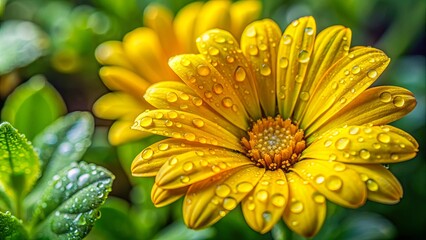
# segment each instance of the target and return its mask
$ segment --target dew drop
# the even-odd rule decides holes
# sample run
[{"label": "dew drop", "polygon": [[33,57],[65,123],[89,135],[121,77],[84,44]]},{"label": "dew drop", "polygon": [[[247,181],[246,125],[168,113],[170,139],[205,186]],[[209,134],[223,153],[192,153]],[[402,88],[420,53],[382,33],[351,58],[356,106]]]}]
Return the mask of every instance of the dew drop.
[{"label": "dew drop", "polygon": [[238,66],[236,70],[234,75],[235,79],[237,82],[241,82],[245,80],[246,78],[246,71],[240,66]]},{"label": "dew drop", "polygon": [[184,183],[188,183],[190,180],[191,179],[187,176],[181,176],[180,179],[181,182]]},{"label": "dew drop", "polygon": [[174,111],[169,111],[171,112],[167,112],[169,113],[167,114],[170,119],[174,119],[178,117],[178,113]]},{"label": "dew drop", "polygon": [[358,134],[360,129],[358,128],[360,127],[353,126],[355,127],[351,127],[349,130],[349,134],[354,135]]},{"label": "dew drop", "polygon": [[222,99],[222,105],[227,108],[228,108],[232,107],[233,103],[231,99],[232,98],[226,97]]},{"label": "dew drop", "polygon": [[271,197],[271,201],[274,206],[279,207],[283,207],[285,205],[286,201],[283,195],[278,193],[279,194],[275,194]]},{"label": "dew drop", "polygon": [[362,181],[366,182],[369,178],[366,174],[362,173],[360,175]]},{"label": "dew drop", "polygon": [[203,127],[205,123],[204,122],[202,119],[198,118],[194,118],[192,121],[193,125],[199,128]]},{"label": "dew drop", "polygon": [[254,210],[256,205],[252,202],[249,202],[247,206],[247,208],[251,211],[253,211]]},{"label": "dew drop", "polygon": [[209,54],[214,56],[217,55],[218,55],[219,51],[217,48],[212,46],[212,48],[211,46],[208,50]]},{"label": "dew drop", "polygon": [[230,197],[228,197],[224,199],[223,204],[223,208],[227,210],[231,210],[235,208],[237,206],[237,202],[234,198]]},{"label": "dew drop", "polygon": [[243,193],[245,193],[251,191],[253,189],[253,185],[251,183],[247,182],[242,182],[237,185],[237,191]]},{"label": "dew drop", "polygon": [[337,140],[335,144],[336,148],[340,150],[342,150],[348,147],[350,143],[350,140],[347,138],[341,138]]},{"label": "dew drop", "polygon": [[304,101],[308,101],[310,96],[308,92],[303,91],[303,92],[300,93],[300,99]]},{"label": "dew drop", "polygon": [[326,185],[328,189],[332,191],[336,191],[342,188],[343,183],[340,177],[333,175],[331,175],[331,176],[327,178],[327,183]]},{"label": "dew drop", "polygon": [[391,159],[395,161],[399,160],[399,155],[395,153],[392,153],[391,155]]},{"label": "dew drop", "polygon": [[378,74],[376,70],[369,70],[367,74],[368,77],[373,79],[377,77]]},{"label": "dew drop", "polygon": [[158,145],[158,149],[161,151],[164,151],[168,149],[169,148],[169,144],[165,143],[161,143]]},{"label": "dew drop", "polygon": [[212,92],[208,91],[207,90],[204,94],[204,96],[208,99],[212,98],[213,96]]},{"label": "dew drop", "polygon": [[276,179],[276,184],[281,185],[285,185],[286,181],[282,179],[278,179],[277,181]]},{"label": "dew drop", "polygon": [[310,60],[310,56],[308,51],[304,50],[303,50],[299,52],[298,57],[298,61],[301,63],[306,63]]},{"label": "dew drop", "polygon": [[186,67],[187,67],[191,64],[190,60],[189,60],[186,58],[182,58],[180,62],[181,64],[182,65]]},{"label": "dew drop", "polygon": [[161,112],[156,112],[155,114],[155,118],[158,119],[159,119],[163,118],[164,114]]},{"label": "dew drop", "polygon": [[235,61],[234,57],[228,55],[226,58],[226,61],[229,63],[233,63]]},{"label": "dew drop", "polygon": [[271,69],[268,64],[262,64],[260,70],[261,75],[265,76],[269,76],[271,73]]},{"label": "dew drop", "polygon": [[324,182],[325,181],[325,177],[322,175],[317,175],[315,178],[315,182],[318,184],[320,184]]},{"label": "dew drop", "polygon": [[223,43],[227,40],[222,36],[215,36],[214,41],[215,39],[215,42],[219,43]]},{"label": "dew drop", "polygon": [[176,93],[172,92],[168,92],[166,96],[166,100],[171,103],[176,102],[178,99],[178,97]]},{"label": "dew drop", "polygon": [[308,35],[313,35],[314,33],[314,32],[313,28],[309,27],[306,27],[308,28],[305,28],[305,33]]},{"label": "dew drop", "polygon": [[368,179],[366,183],[368,190],[372,191],[374,192],[378,190],[379,188],[378,184],[373,180],[372,179]]},{"label": "dew drop", "polygon": [[298,214],[296,213],[300,213],[302,212],[304,208],[303,203],[299,201],[294,201],[296,202],[291,203],[290,210],[292,212]]},{"label": "dew drop", "polygon": [[257,55],[259,51],[256,45],[249,45],[248,48],[248,53],[253,56]]},{"label": "dew drop", "polygon": [[282,43],[286,45],[290,44],[292,41],[292,37],[290,35],[284,34],[286,35],[283,35],[282,39]]},{"label": "dew drop", "polygon": [[352,69],[352,71],[351,69],[352,74],[356,74],[360,73],[361,69],[358,65],[355,65]]},{"label": "dew drop", "polygon": [[322,194],[316,193],[314,193],[312,197],[313,197],[314,202],[319,203],[317,204],[321,204],[324,203],[326,199],[325,198]]},{"label": "dew drop", "polygon": [[141,154],[142,158],[146,160],[151,159],[154,153],[154,151],[150,148],[146,148],[148,149],[143,150]]},{"label": "dew drop", "polygon": [[85,173],[80,176],[79,177],[77,181],[77,184],[80,186],[84,186],[82,185],[86,184],[90,177],[91,176],[87,173]]},{"label": "dew drop", "polygon": [[391,101],[392,99],[392,95],[388,92],[382,92],[379,97],[380,97],[380,100],[385,103],[387,103]]},{"label": "dew drop", "polygon": [[225,184],[220,184],[222,185],[218,185],[215,190],[216,195],[223,198],[227,197],[231,192],[231,188],[227,185]]},{"label": "dew drop", "polygon": [[324,142],[324,146],[326,147],[330,147],[331,146],[333,142],[330,140],[328,140]]},{"label": "dew drop", "polygon": [[396,96],[393,100],[393,104],[397,107],[403,107],[405,103],[405,101],[402,97],[398,96]]},{"label": "dew drop", "polygon": [[381,133],[379,134],[378,134],[377,138],[379,142],[384,143],[389,143],[391,139],[389,135],[385,133]]},{"label": "dew drop", "polygon": [[165,123],[166,126],[169,127],[173,126],[173,122],[170,120],[166,120]]},{"label": "dew drop", "polygon": [[335,161],[337,158],[338,157],[334,154],[330,154],[329,156],[329,160],[331,161]]},{"label": "dew drop", "polygon": [[193,133],[187,132],[189,133],[185,133],[184,136],[184,138],[189,141],[194,141],[196,139],[196,135]]},{"label": "dew drop", "polygon": [[198,65],[197,67],[197,71],[200,76],[208,76],[210,74],[210,70],[208,66],[202,65]]},{"label": "dew drop", "polygon": [[292,26],[296,27],[299,23],[299,21],[297,20],[293,20],[295,21],[292,21],[291,25],[292,23]]},{"label": "dew drop", "polygon": [[246,36],[251,37],[255,37],[256,35],[256,30],[254,26],[251,26],[251,27],[247,29],[246,34]]},{"label": "dew drop", "polygon": [[76,180],[78,175],[80,174],[80,169],[78,168],[73,168],[69,170],[67,174],[68,179],[70,179],[72,181]]},{"label": "dew drop", "polygon": [[215,83],[213,86],[213,92],[217,94],[222,94],[224,90],[223,85],[219,83]]},{"label": "dew drop", "polygon": [[196,106],[201,106],[203,102],[201,98],[197,97],[195,97],[192,99],[192,103]]},{"label": "dew drop", "polygon": [[259,48],[262,52],[263,51],[267,50],[267,45],[265,44],[259,44]]},{"label": "dew drop", "polygon": [[279,61],[279,66],[282,68],[287,68],[289,63],[288,59],[285,57],[281,57]]},{"label": "dew drop", "polygon": [[256,193],[256,197],[259,201],[264,202],[268,199],[268,192],[264,190],[260,190],[260,191]]},{"label": "dew drop", "polygon": [[189,162],[186,162],[183,164],[182,169],[187,172],[191,171],[193,169],[194,165],[192,162],[188,161]]},{"label": "dew drop", "polygon": [[169,165],[172,166],[176,165],[178,161],[179,160],[175,157],[173,157],[169,159]]},{"label": "dew drop", "polygon": [[371,155],[369,151],[365,149],[361,149],[359,154],[361,158],[366,160],[370,158],[370,154]]},{"label": "dew drop", "polygon": [[345,170],[346,169],[346,165],[342,163],[335,163],[333,167],[334,170],[338,172],[341,172]]}]

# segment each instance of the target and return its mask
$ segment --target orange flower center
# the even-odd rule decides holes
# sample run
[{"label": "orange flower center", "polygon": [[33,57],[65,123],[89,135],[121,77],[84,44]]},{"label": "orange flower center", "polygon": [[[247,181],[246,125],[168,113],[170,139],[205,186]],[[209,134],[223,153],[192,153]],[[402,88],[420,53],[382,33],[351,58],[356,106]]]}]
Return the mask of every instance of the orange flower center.
[{"label": "orange flower center", "polygon": [[303,130],[299,129],[296,125],[292,124],[289,119],[283,120],[280,115],[274,118],[269,117],[258,120],[253,126],[251,130],[248,132],[249,138],[243,137],[241,141],[246,151],[246,155],[259,167],[265,168],[268,170],[284,169],[282,170],[287,171],[291,166],[297,162],[301,153],[305,148],[306,144],[305,143]]}]

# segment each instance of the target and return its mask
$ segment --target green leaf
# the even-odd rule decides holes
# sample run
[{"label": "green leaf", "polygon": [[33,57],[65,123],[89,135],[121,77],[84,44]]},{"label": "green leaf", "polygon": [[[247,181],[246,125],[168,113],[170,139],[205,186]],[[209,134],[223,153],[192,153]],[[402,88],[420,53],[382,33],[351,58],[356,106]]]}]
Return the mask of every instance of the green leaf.
[{"label": "green leaf", "polygon": [[19,220],[9,212],[4,213],[0,211],[0,239],[11,240],[23,240],[28,239],[28,235],[22,224],[20,220]]},{"label": "green leaf", "polygon": [[66,107],[59,93],[48,83],[44,77],[40,75],[36,75],[26,82],[15,89],[6,100],[1,113],[2,120],[10,122],[12,125],[26,135],[28,139],[32,140],[34,136],[55,120],[66,112]]},{"label": "green leaf", "polygon": [[82,157],[91,143],[91,139],[94,129],[94,123],[93,118],[89,112],[74,112],[58,119],[38,135],[34,138],[34,146],[38,151],[42,166],[42,176],[37,183],[32,191],[26,199],[26,204],[30,209],[40,197],[42,193],[47,186],[49,182],[55,174],[73,162],[79,161]]},{"label": "green leaf", "polygon": [[74,163],[53,177],[42,198],[39,202],[34,213],[33,223],[35,227],[34,235],[36,239],[81,239],[87,235],[91,229],[94,223],[100,216],[99,208],[104,202],[108,194],[111,190],[114,175],[105,169],[96,165],[82,162],[78,163]]},{"label": "green leaf", "polygon": [[163,230],[152,239],[159,240],[166,240],[170,239],[179,240],[195,240],[212,238],[215,234],[215,232],[213,228],[209,228],[201,230],[194,230],[187,228],[183,222],[174,222]]},{"label": "green leaf", "polygon": [[[24,135],[19,133],[10,123],[5,122],[0,124],[0,181],[1,189],[5,189],[5,193],[12,199],[19,203],[32,187],[39,175],[40,169],[40,165],[38,157],[30,142],[28,142]],[[20,206],[15,206],[15,211],[20,211]]]}]

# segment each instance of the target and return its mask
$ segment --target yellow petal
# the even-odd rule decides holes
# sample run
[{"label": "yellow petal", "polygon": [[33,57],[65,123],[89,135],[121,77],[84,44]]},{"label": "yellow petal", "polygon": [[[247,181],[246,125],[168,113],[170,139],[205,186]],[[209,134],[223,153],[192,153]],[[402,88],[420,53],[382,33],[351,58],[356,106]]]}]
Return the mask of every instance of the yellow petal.
[{"label": "yellow petal", "polygon": [[137,68],[139,75],[151,82],[155,82],[165,80],[172,80],[176,78],[167,65],[167,56],[164,55],[158,36],[155,31],[149,28],[144,27],[142,28],[138,28],[126,34],[123,41],[123,48],[131,63]]},{"label": "yellow petal", "polygon": [[394,204],[399,202],[402,197],[403,193],[402,187],[401,185],[394,175],[383,166],[381,165],[367,165],[347,164],[348,167],[356,171],[360,174],[361,178],[365,183],[367,187],[368,193],[368,199],[374,201],[381,203],[388,204]]},{"label": "yellow petal", "polygon": [[261,113],[260,106],[258,101],[255,78],[251,70],[249,62],[239,48],[238,43],[230,33],[223,30],[215,29],[207,32],[197,39],[197,46],[200,52],[208,62],[212,64],[215,68],[223,77],[229,88],[233,89],[249,114],[253,119],[257,119],[261,117]]},{"label": "yellow petal", "polygon": [[389,86],[381,86],[368,89],[356,98],[341,110],[335,114],[322,126],[314,125],[320,129],[314,129],[314,126],[309,128],[309,132],[304,136],[308,136],[308,142],[312,142],[313,138],[311,133],[314,132],[319,135],[332,128],[339,127],[346,125],[361,125],[370,123],[374,125],[383,125],[392,122],[401,118],[413,110],[416,105],[416,99],[410,91],[399,87]]},{"label": "yellow petal", "polygon": [[101,44],[96,48],[95,52],[95,56],[98,62],[103,65],[113,65],[122,67],[131,70],[135,70],[133,66],[129,61],[125,53],[121,42],[119,41],[108,41]]},{"label": "yellow petal", "polygon": [[212,29],[217,28],[226,30],[230,30],[230,14],[229,10],[231,5],[231,1],[207,1],[202,7],[197,17],[194,32],[194,36],[198,37],[206,31]]},{"label": "yellow petal", "polygon": [[303,83],[293,118],[294,121],[299,122],[300,119],[306,108],[307,103],[315,88],[316,88],[325,72],[337,61],[348,54],[351,42],[351,30],[342,26],[332,26],[320,32],[316,38],[311,62],[308,71],[306,79]]},{"label": "yellow petal", "polygon": [[306,112],[301,121],[301,125],[309,135],[310,127],[314,128],[318,125],[321,125],[344,107],[360,94],[373,83],[384,70],[391,60],[381,51],[370,47],[361,47],[351,51],[347,56],[342,58],[331,67],[321,79],[306,106]]},{"label": "yellow petal", "polygon": [[156,207],[162,207],[170,204],[174,202],[183,196],[184,196],[187,191],[189,187],[185,187],[181,188],[173,189],[168,190],[160,188],[157,184],[154,183],[151,193],[151,199],[152,201]]},{"label": "yellow petal", "polygon": [[252,192],[252,185],[243,183],[238,186],[240,190],[251,191],[243,201],[242,206],[243,213],[247,223],[254,230],[263,234],[271,230],[277,221],[281,219],[288,200],[288,187],[286,178],[283,172],[280,169],[275,171],[266,171]]},{"label": "yellow petal", "polygon": [[203,5],[203,2],[194,2],[187,5],[180,10],[177,14],[175,18],[173,23],[174,31],[178,39],[178,44],[183,47],[183,52],[188,53],[196,53],[195,39],[199,36],[195,36],[194,29],[195,29],[194,25],[196,24],[196,19]]},{"label": "yellow petal", "polygon": [[126,93],[120,92],[112,92],[104,95],[95,102],[93,106],[93,113],[98,117],[105,119],[115,120],[120,118],[125,119],[130,121],[131,125],[135,118],[140,113],[151,107],[144,101],[139,101],[132,96]]},{"label": "yellow petal", "polygon": [[218,147],[209,146],[208,148],[203,144],[196,143],[187,141],[180,139],[169,138],[157,142],[153,144],[141,151],[141,153],[137,155],[132,163],[131,169],[132,171],[132,175],[138,177],[143,177],[156,176],[160,168],[169,160],[175,156],[185,153],[189,151],[193,151],[199,155],[203,155],[206,149],[211,150],[218,150]]},{"label": "yellow petal", "polygon": [[150,83],[136,74],[130,70],[121,67],[113,66],[107,66],[100,69],[99,74],[104,83],[109,89],[114,90],[119,90],[130,93],[136,98],[141,98],[146,90]]},{"label": "yellow petal", "polygon": [[362,181],[358,173],[351,169],[347,168],[345,164],[339,162],[325,161],[309,159],[297,162],[292,170],[305,180],[309,181],[314,188],[324,195],[331,201],[344,207],[355,208],[362,206],[365,202],[367,195],[366,186]]},{"label": "yellow petal", "polygon": [[159,4],[155,3],[151,3],[145,8],[143,18],[145,26],[153,29],[157,34],[161,45],[163,50],[167,56],[172,56],[182,52],[182,49],[180,49],[180,45],[176,44],[177,42],[177,38],[175,32],[173,28],[173,13],[168,9]]},{"label": "yellow petal", "polygon": [[237,96],[236,92],[229,85],[222,75],[209,63],[203,59],[201,55],[191,55],[187,54],[174,57],[169,60],[169,64],[176,74],[204,100],[208,104],[220,114],[235,125],[244,130],[248,129],[249,118],[243,104]]},{"label": "yellow petal", "polygon": [[275,116],[276,102],[276,75],[278,47],[281,35],[281,31],[278,25],[273,21],[269,19],[264,19],[266,20],[257,21],[247,26],[242,36],[241,43],[241,48],[246,56],[250,59],[253,69],[255,72],[256,79],[260,94],[259,99],[266,116]]},{"label": "yellow petal", "polygon": [[313,17],[304,17],[294,21],[286,28],[279,44],[278,56],[277,79],[277,89],[278,109],[281,115],[284,119],[292,117],[293,111],[300,94],[300,90],[304,82],[314,45],[316,30],[316,24]]},{"label": "yellow petal", "polygon": [[198,115],[180,111],[159,109],[157,110],[146,111],[138,116],[135,121],[135,124],[131,127],[134,129],[151,132],[151,133],[168,137],[172,137],[178,139],[185,139],[192,142],[197,142],[205,144],[215,145],[239,151],[242,151],[242,147],[240,143],[240,137],[235,136],[224,128],[220,126],[215,122]]},{"label": "yellow petal", "polygon": [[418,150],[418,143],[408,133],[388,125],[382,126],[374,126],[365,125],[361,126],[351,126],[333,129],[329,130],[316,140],[303,151],[301,158],[312,158],[324,160],[334,160],[342,162],[367,164],[388,163],[394,163],[408,160],[415,157]]},{"label": "yellow petal", "polygon": [[253,166],[244,166],[217,175],[204,181],[192,185],[189,189],[186,195],[183,206],[183,212],[184,220],[187,226],[194,229],[199,229],[213,224],[222,218],[230,211],[237,207],[239,202],[249,193],[244,189],[240,190],[240,184],[255,186],[265,171],[264,168],[260,168]]},{"label": "yellow petal", "polygon": [[286,207],[284,212],[283,219],[291,230],[305,237],[309,238],[314,236],[320,230],[326,215],[326,198],[312,187],[313,186],[305,181],[296,174],[292,172],[286,173],[289,186],[289,202]]},{"label": "yellow petal", "polygon": [[209,178],[223,172],[245,165],[254,165],[245,155],[224,149],[207,148],[207,146],[204,151],[198,151],[196,152],[192,151],[170,157],[168,161],[161,167],[156,177],[156,184],[162,188],[166,189],[170,189],[184,187]]},{"label": "yellow petal", "polygon": [[230,31],[238,40],[242,33],[244,29],[248,24],[257,19],[260,15],[262,6],[261,2],[256,0],[254,1],[248,0],[250,1],[239,1],[232,3],[230,10],[231,18],[231,27]]},{"label": "yellow petal", "polygon": [[[236,136],[243,136],[243,130],[237,127],[224,118],[215,111],[190,88],[183,83],[174,81],[172,82],[163,81],[155,84],[147,90],[144,96],[145,100],[158,109],[166,109],[179,110],[199,115],[205,118],[215,122]],[[204,122],[195,119],[194,124],[200,127],[204,126]]]},{"label": "yellow petal", "polygon": [[138,131],[131,129],[132,123],[133,125],[133,120],[116,120],[112,125],[109,130],[108,135],[109,142],[113,145],[118,145],[131,141],[140,139],[151,135],[151,133]]}]

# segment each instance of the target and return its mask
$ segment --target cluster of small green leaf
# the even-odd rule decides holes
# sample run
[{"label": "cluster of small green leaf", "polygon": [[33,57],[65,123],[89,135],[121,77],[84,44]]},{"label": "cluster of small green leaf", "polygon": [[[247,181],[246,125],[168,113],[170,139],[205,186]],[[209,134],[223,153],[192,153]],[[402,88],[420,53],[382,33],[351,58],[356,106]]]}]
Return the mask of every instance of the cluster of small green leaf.
[{"label": "cluster of small green leaf", "polygon": [[[87,235],[100,215],[99,207],[104,203],[111,189],[114,175],[104,168],[91,163],[80,161],[82,157],[90,145],[94,127],[93,117],[88,112],[75,112],[59,117],[63,110],[63,102],[57,92],[41,77],[37,76],[19,87],[8,98],[2,110],[2,122],[0,126],[0,239],[81,239]],[[16,126],[28,135],[19,133]]]}]

